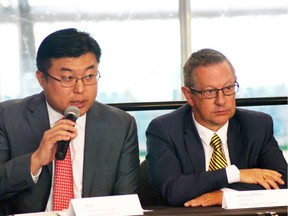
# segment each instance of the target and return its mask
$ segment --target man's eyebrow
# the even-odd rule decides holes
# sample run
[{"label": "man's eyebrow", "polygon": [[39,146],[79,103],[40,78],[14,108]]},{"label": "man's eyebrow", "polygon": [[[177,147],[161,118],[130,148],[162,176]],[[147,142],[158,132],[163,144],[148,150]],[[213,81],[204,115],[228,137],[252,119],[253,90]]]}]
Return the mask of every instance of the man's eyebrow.
[{"label": "man's eyebrow", "polygon": [[[59,70],[62,71],[63,71],[66,72],[64,71],[70,72],[74,71],[73,70],[69,68],[63,67]],[[94,69],[95,67],[95,65],[91,64],[93,65],[91,65],[86,68],[85,69],[85,70]]]},{"label": "man's eyebrow", "polygon": [[94,63],[93,65],[87,67],[86,70],[92,69],[96,68],[95,67]]},{"label": "man's eyebrow", "polygon": [[64,67],[59,70],[61,71],[65,71],[72,72],[74,70],[67,68]]}]

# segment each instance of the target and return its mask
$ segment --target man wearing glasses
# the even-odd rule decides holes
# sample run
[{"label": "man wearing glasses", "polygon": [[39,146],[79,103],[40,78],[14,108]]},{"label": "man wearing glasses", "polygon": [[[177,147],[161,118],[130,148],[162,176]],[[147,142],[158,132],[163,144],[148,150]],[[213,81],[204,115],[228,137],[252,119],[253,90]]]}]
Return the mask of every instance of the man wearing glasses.
[{"label": "man wearing glasses", "polygon": [[223,54],[215,50],[209,49],[203,49],[192,54],[184,66],[184,84],[182,91],[188,103],[173,112],[154,119],[149,125],[146,132],[147,140],[147,164],[152,186],[159,196],[161,204],[186,207],[220,205],[222,204],[223,191],[231,189],[240,190],[274,189],[287,188],[287,163],[273,135],[273,126],[272,119],[268,114],[236,108],[235,95],[238,91],[239,87],[233,66]]},{"label": "man wearing glasses", "polygon": [[[97,42],[87,33],[72,29],[65,29],[54,32],[45,38],[38,49],[37,58],[37,68],[36,77],[43,90],[40,94],[34,95],[23,99],[7,101],[0,104],[0,215],[30,212],[53,211],[61,211],[68,208],[70,199],[75,198],[129,194],[137,194],[138,184],[139,154],[136,123],[134,118],[126,112],[103,104],[95,100],[100,76],[98,69],[101,55],[101,50]],[[55,159],[55,155],[58,150],[57,146],[61,140],[70,142],[66,157],[61,166],[61,161]],[[79,117],[76,123],[64,117],[65,108],[72,106],[79,110]],[[70,177],[64,180],[58,177],[58,169],[60,174],[65,171],[65,175]],[[70,159],[70,164],[65,162]]]}]

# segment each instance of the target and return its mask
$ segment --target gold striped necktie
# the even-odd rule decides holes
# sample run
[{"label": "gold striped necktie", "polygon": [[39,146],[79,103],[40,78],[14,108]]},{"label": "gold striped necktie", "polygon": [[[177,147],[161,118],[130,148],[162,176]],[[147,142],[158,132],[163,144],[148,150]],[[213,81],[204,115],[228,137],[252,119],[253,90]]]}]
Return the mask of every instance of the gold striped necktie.
[{"label": "gold striped necktie", "polygon": [[210,171],[219,169],[224,168],[227,166],[227,162],[225,156],[222,151],[221,143],[221,139],[219,137],[215,132],[210,142],[211,147],[212,145],[213,151],[212,155],[211,157],[209,165],[209,169],[208,170]]}]

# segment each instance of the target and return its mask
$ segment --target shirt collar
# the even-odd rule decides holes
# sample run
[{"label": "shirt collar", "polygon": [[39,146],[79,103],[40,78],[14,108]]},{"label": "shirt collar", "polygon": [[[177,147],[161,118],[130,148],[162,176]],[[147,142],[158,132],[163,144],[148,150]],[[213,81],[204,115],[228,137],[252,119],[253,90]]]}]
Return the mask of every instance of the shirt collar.
[{"label": "shirt collar", "polygon": [[[48,114],[49,118],[50,126],[51,127],[60,119],[64,117],[64,115],[60,113],[55,110],[49,105],[47,101],[46,100]],[[86,120],[86,112],[84,115],[79,117],[76,122],[79,129],[83,129],[85,128]]]},{"label": "shirt collar", "polygon": [[49,105],[47,101],[46,102],[47,108],[49,119],[50,125],[51,127],[60,119],[64,117],[64,115],[60,113],[55,110]]},{"label": "shirt collar", "polygon": [[194,116],[194,114],[192,111],[192,117],[197,130],[201,139],[204,144],[210,145],[210,141],[212,137],[214,134],[215,133],[219,136],[223,144],[227,142],[227,134],[229,122],[228,120],[219,130],[215,132],[203,126],[197,122]]}]

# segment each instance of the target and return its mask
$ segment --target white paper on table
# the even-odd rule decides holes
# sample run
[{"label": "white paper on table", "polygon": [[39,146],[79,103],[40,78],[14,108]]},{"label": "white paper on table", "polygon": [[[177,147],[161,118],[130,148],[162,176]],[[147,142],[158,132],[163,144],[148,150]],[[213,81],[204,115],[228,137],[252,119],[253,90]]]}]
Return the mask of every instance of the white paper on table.
[{"label": "white paper on table", "polygon": [[118,215],[116,216],[135,215],[143,215],[144,213],[137,194],[132,194],[130,195],[119,195],[111,196],[93,197],[77,199],[71,199],[70,203],[67,216],[95,216]]},{"label": "white paper on table", "polygon": [[241,191],[224,191],[223,195],[222,208],[229,209],[253,208],[264,207],[265,207],[288,206],[288,189],[274,189],[270,190],[263,190]]}]

